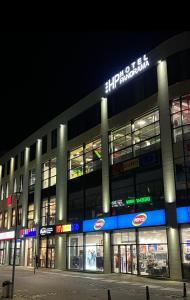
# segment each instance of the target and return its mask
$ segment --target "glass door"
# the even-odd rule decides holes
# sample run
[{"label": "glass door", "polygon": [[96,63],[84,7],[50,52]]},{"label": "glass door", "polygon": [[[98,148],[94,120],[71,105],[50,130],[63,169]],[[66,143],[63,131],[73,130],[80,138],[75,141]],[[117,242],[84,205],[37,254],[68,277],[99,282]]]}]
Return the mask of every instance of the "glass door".
[{"label": "glass door", "polygon": [[126,273],[126,265],[127,263],[126,258],[127,257],[126,253],[127,255],[126,250],[126,245],[121,245],[119,246],[120,262],[120,273]]}]

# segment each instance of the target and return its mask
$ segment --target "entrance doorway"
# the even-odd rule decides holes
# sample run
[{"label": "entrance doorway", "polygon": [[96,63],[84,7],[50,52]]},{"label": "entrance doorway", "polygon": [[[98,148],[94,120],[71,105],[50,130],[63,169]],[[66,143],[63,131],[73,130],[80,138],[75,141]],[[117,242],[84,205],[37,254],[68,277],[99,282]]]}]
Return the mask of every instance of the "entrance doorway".
[{"label": "entrance doorway", "polygon": [[113,258],[114,260],[113,264],[114,270],[112,271],[118,273],[137,274],[137,256],[136,245],[134,244],[128,244],[124,245],[119,245],[113,246],[113,250],[114,254]]}]

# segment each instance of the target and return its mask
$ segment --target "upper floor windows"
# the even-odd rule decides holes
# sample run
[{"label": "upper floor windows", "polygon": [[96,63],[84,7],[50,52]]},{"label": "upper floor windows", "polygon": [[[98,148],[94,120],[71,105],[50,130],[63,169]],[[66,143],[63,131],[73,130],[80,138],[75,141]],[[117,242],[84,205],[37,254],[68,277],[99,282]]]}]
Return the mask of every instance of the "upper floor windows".
[{"label": "upper floor windows", "polygon": [[47,151],[47,135],[46,135],[42,137],[42,154],[45,154]]},{"label": "upper floor windows", "polygon": [[19,189],[20,187],[20,192],[24,191],[23,190],[23,175],[20,175],[20,185]]},{"label": "upper floor windows", "polygon": [[111,163],[113,164],[142,154],[148,151],[154,150],[160,146],[160,134],[159,115],[159,111],[155,109],[155,111],[145,115],[132,121],[125,126],[119,129],[112,131],[110,135],[110,143]]},{"label": "upper floor windows", "polygon": [[35,143],[31,145],[30,148],[30,153],[29,157],[30,161],[34,160],[36,156],[36,143]]},{"label": "upper floor windows", "polygon": [[171,103],[171,121],[173,129],[173,137],[174,143],[175,143],[182,140],[182,136],[184,140],[190,139],[190,95],[186,95],[182,97],[174,99]]},{"label": "upper floor windows", "polygon": [[7,175],[11,174],[10,173],[10,161],[11,163],[10,159],[7,163]]},{"label": "upper floor windows", "polygon": [[29,191],[33,191],[34,189],[34,188],[36,177],[35,169],[33,169],[29,171]]},{"label": "upper floor windows", "polygon": [[42,164],[42,189],[46,188],[50,186],[52,186],[56,184],[56,158],[52,158],[54,159],[49,160]]},{"label": "upper floor windows", "polygon": [[34,225],[34,204],[32,203],[28,205],[27,221],[27,224],[28,228],[32,228]]},{"label": "upper floor windows", "polygon": [[14,182],[13,191],[15,194],[17,191],[17,182],[16,178],[14,178]]},{"label": "upper floor windows", "polygon": [[4,213],[4,228],[7,228],[8,226],[8,213],[6,210]]},{"label": "upper floor windows", "polygon": [[8,198],[9,194],[9,185],[10,184],[6,183],[6,192],[5,190],[6,194],[6,198]]},{"label": "upper floor windows", "polygon": [[15,226],[16,222],[16,209],[14,208],[12,208],[12,212],[11,225],[12,227]]},{"label": "upper floor windows", "polygon": [[25,150],[21,151],[20,156],[20,166],[21,168],[24,164],[24,151]]},{"label": "upper floor windows", "polygon": [[3,226],[3,215],[1,211],[0,216],[0,228],[4,227]]},{"label": "upper floor windows", "polygon": [[18,155],[15,156],[14,165],[14,170],[16,171],[18,167]]},{"label": "upper floor windows", "polygon": [[97,139],[87,144],[81,146],[71,151],[70,150],[68,166],[69,174],[69,179],[73,179],[74,178],[94,171],[100,168],[101,168],[101,139]]},{"label": "upper floor windows", "polygon": [[4,189],[2,184],[1,186],[1,200],[5,199],[4,198]]},{"label": "upper floor windows", "polygon": [[53,149],[57,147],[57,129],[54,129],[51,133],[51,149]]}]

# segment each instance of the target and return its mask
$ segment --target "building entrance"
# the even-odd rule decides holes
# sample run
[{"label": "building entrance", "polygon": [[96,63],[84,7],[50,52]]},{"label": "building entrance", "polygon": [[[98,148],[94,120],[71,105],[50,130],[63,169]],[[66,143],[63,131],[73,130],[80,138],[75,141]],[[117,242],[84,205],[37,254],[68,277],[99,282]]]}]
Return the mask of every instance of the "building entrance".
[{"label": "building entrance", "polygon": [[137,260],[136,245],[134,244],[129,244],[125,245],[119,245],[113,246],[114,254],[114,272],[119,273],[137,274]]}]

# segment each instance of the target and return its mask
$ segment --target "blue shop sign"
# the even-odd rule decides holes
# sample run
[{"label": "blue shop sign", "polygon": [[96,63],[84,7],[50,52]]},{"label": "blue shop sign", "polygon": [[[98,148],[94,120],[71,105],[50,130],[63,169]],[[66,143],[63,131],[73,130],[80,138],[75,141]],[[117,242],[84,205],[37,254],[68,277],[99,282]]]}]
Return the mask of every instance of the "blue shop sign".
[{"label": "blue shop sign", "polygon": [[105,217],[107,218],[102,218],[90,220],[83,221],[83,232],[100,231],[104,230],[108,230],[117,229],[117,217]]},{"label": "blue shop sign", "polygon": [[29,229],[21,229],[20,232],[20,236],[21,238],[25,238],[36,237],[36,228],[33,228]]},{"label": "blue shop sign", "polygon": [[182,223],[190,223],[190,206],[185,206],[187,207],[178,207],[177,210],[177,223],[181,224]]},{"label": "blue shop sign", "polygon": [[165,215],[165,211],[166,210],[162,209],[160,210],[150,211],[146,212],[130,214],[123,215],[111,217],[89,220],[83,221],[83,232],[87,232],[109,230],[128,228],[133,228],[151,226],[165,225],[166,223]]},{"label": "blue shop sign", "polygon": [[130,214],[118,216],[118,229],[127,228],[136,228],[141,227],[152,226],[165,225],[166,223],[165,214],[165,210],[163,209],[159,210],[157,210],[139,213]]}]

